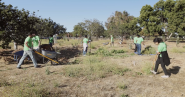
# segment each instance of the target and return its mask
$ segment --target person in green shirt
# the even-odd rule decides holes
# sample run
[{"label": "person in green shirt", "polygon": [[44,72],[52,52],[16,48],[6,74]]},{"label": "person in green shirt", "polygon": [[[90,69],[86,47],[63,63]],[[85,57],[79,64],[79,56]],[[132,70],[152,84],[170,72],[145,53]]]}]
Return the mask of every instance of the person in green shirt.
[{"label": "person in green shirt", "polygon": [[140,55],[141,55],[141,42],[145,47],[143,40],[142,36],[141,38],[140,35],[137,35],[137,37],[138,37],[136,41],[137,45],[137,54]]},{"label": "person in green shirt", "polygon": [[37,35],[32,38],[33,49],[38,50],[39,50],[40,42],[40,40],[39,35],[38,37]]},{"label": "person in green shirt", "polygon": [[19,62],[17,66],[18,69],[21,69],[22,62],[23,62],[25,58],[29,55],[31,59],[33,62],[35,68],[38,68],[37,62],[36,62],[34,57],[33,54],[32,43],[32,39],[31,38],[35,36],[35,33],[30,33],[28,37],[25,39],[24,46],[24,52],[22,57]]},{"label": "person in green shirt", "polygon": [[83,40],[83,54],[85,57],[87,52],[89,40],[87,39],[87,35],[85,35],[85,38]]},{"label": "person in green shirt", "polygon": [[135,48],[134,52],[137,53],[137,43],[136,42],[138,38],[138,36],[134,37],[134,39]]},{"label": "person in green shirt", "polygon": [[111,36],[111,42],[110,46],[114,46],[114,39],[112,35]]},{"label": "person in green shirt", "polygon": [[52,48],[53,43],[54,45],[54,40],[51,34],[49,38],[49,43]]},{"label": "person in green shirt", "polygon": [[167,67],[170,63],[170,61],[167,51],[167,46],[163,41],[161,38],[156,38],[152,41],[157,45],[158,45],[158,49],[157,53],[158,59],[156,60],[155,69],[150,71],[154,74],[157,74],[157,72],[159,64],[161,64],[161,66],[163,70],[165,75],[160,77],[164,78],[168,78],[169,76],[169,75],[166,69],[165,64]]}]

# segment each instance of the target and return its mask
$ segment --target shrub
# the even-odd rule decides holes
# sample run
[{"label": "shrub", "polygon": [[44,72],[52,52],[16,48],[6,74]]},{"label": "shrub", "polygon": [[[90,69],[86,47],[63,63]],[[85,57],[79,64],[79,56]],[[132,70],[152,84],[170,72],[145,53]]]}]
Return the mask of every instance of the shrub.
[{"label": "shrub", "polygon": [[96,55],[107,56],[112,56],[111,52],[108,51],[103,48],[99,48],[95,53]]}]

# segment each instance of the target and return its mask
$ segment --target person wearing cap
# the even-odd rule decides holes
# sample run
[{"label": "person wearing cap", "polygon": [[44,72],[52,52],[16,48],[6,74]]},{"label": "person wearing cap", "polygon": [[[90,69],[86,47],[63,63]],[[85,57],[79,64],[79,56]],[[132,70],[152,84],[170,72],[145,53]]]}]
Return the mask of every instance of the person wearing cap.
[{"label": "person wearing cap", "polygon": [[137,44],[137,54],[140,55],[141,55],[141,43],[145,46],[143,41],[143,37],[139,37],[141,36],[139,35],[136,36],[140,38],[137,38],[136,42]]},{"label": "person wearing cap", "polygon": [[165,78],[169,78],[169,75],[166,69],[165,64],[167,67],[170,63],[170,61],[167,50],[167,46],[163,41],[161,38],[156,38],[152,41],[157,45],[158,45],[158,49],[157,53],[158,59],[156,60],[155,69],[150,71],[154,74],[157,74],[157,72],[159,64],[161,64],[161,66],[163,70],[165,75],[160,77]]},{"label": "person wearing cap", "polygon": [[32,37],[36,36],[35,35],[35,33],[29,33],[29,36],[25,39],[24,46],[24,52],[22,57],[19,62],[17,66],[18,69],[21,69],[21,66],[25,58],[29,55],[29,56],[33,62],[35,68],[39,68],[38,67],[37,63],[33,54],[32,43]]}]

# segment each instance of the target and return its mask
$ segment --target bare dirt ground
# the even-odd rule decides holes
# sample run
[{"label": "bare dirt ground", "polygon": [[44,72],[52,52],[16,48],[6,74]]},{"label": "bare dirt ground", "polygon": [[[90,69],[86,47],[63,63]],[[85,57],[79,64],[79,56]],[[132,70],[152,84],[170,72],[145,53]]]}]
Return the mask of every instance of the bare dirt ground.
[{"label": "bare dirt ground", "polygon": [[[166,42],[168,47],[168,53],[171,60],[171,64],[166,68],[170,74],[170,78],[166,79],[160,77],[164,74],[162,69],[159,65],[158,73],[157,75],[149,74],[145,74],[142,68],[147,64],[152,65],[154,61],[155,55],[142,56],[134,55],[128,57],[120,58],[115,58],[107,57],[108,60],[117,64],[120,66],[129,68],[132,71],[126,72],[123,76],[115,75],[109,76],[104,78],[100,78],[95,80],[89,80],[84,77],[67,77],[62,74],[63,70],[65,67],[77,65],[77,64],[71,64],[73,65],[66,64],[71,60],[75,58],[79,58],[83,59],[84,57],[78,53],[83,49],[81,48],[78,50],[73,49],[73,50],[68,49],[68,52],[65,46],[65,49],[61,50],[62,55],[63,59],[59,60],[62,62],[65,58],[67,61],[62,63],[63,65],[52,66],[48,63],[49,64],[39,64],[43,67],[39,68],[34,68],[32,63],[29,63],[22,65],[23,69],[16,69],[17,62],[13,62],[8,65],[4,64],[3,60],[1,57],[0,70],[0,77],[1,81],[0,88],[0,96],[4,97],[17,94],[13,97],[20,97],[17,91],[24,90],[27,88],[33,88],[40,89],[41,87],[46,88],[51,94],[53,93],[58,95],[52,97],[127,97],[126,94],[129,97],[184,97],[185,95],[185,62],[184,64],[185,51],[183,47],[185,44],[181,42],[177,48],[175,42]],[[105,47],[110,50],[113,49],[126,49],[128,50],[127,54],[133,53],[133,50],[128,49],[128,45],[126,44],[120,45],[116,41],[114,47],[109,47],[109,45],[104,46],[99,44],[97,47]],[[145,45],[150,45],[157,49],[157,46],[152,43],[152,41],[147,40]],[[118,83],[123,83],[128,87],[125,89],[120,89]],[[48,69],[49,67],[50,74],[46,74]],[[174,49],[182,51],[182,52],[173,51]],[[98,42],[102,43],[105,41],[100,41]],[[94,51],[97,49],[91,49]],[[24,86],[25,83],[28,86]],[[138,74],[138,72],[142,74]],[[81,66],[79,63],[78,65]],[[31,84],[34,83],[34,85]]]}]

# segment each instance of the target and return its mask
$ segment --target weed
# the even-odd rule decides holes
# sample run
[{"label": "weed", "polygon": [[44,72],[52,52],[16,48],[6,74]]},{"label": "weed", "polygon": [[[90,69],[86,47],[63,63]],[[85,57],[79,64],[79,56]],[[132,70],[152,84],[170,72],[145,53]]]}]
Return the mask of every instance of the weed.
[{"label": "weed", "polygon": [[116,54],[121,53],[125,53],[125,51],[123,50],[113,50],[110,52]]},{"label": "weed", "polygon": [[54,85],[55,88],[60,86],[59,85],[59,84],[55,82]]},{"label": "weed", "polygon": [[112,56],[111,52],[108,51],[103,48],[99,48],[95,53],[96,55],[107,56]]},{"label": "weed", "polygon": [[46,71],[46,75],[49,75],[51,73],[49,69],[49,67],[47,67],[45,73]]},{"label": "weed", "polygon": [[35,84],[31,82],[26,85],[29,87],[34,87],[35,85]]},{"label": "weed", "polygon": [[137,76],[138,75],[142,75],[142,73],[140,72],[135,72]]},{"label": "weed", "polygon": [[11,86],[11,83],[7,82],[9,81],[4,80],[0,80],[0,87]]},{"label": "weed", "polygon": [[130,97],[128,95],[122,94],[121,97]]},{"label": "weed", "polygon": [[124,83],[120,83],[119,82],[118,87],[123,90],[127,88],[127,87]]}]

